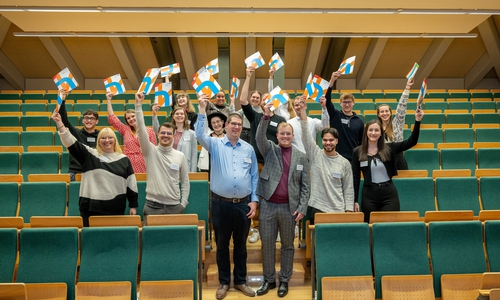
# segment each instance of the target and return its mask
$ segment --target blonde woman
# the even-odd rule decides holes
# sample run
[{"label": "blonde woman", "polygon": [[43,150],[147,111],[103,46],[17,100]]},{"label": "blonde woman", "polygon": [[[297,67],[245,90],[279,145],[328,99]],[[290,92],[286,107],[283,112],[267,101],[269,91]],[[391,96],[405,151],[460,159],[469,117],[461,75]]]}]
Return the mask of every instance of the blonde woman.
[{"label": "blonde woman", "polygon": [[189,172],[197,172],[197,142],[194,131],[190,129],[187,119],[186,111],[181,107],[176,107],[172,113],[172,124],[174,128],[174,135],[173,148],[181,152],[185,155],[188,165]]},{"label": "blonde woman", "polygon": [[68,150],[71,155],[79,162],[82,167],[81,187],[79,194],[79,205],[80,213],[83,219],[84,226],[89,226],[88,220],[90,216],[97,215],[123,215],[125,211],[126,203],[128,199],[130,210],[130,214],[135,216],[138,203],[138,193],[137,184],[132,165],[128,157],[122,153],[121,149],[117,142],[115,133],[111,128],[107,127],[101,130],[97,138],[96,148],[94,149],[87,146],[77,140],[64,125],[58,112],[54,112],[52,118],[55,122],[62,143]]}]

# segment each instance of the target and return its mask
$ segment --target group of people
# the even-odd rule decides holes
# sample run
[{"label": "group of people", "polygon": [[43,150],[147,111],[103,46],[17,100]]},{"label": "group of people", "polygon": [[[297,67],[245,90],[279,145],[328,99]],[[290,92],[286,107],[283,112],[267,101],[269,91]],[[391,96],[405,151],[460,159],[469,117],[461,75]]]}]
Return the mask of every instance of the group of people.
[{"label": "group of people", "polygon": [[[270,103],[264,104],[262,100],[266,96],[257,91],[249,93],[249,83],[255,69],[248,68],[239,99],[231,98],[231,105],[227,106],[224,92],[217,93],[216,102],[212,103],[207,95],[198,95],[198,114],[196,114],[187,94],[178,94],[171,115],[171,121],[160,125],[156,117],[158,106],[153,107],[153,129],[145,126],[142,108],[143,93],[136,94],[135,110],[125,112],[125,125],[113,114],[112,95],[108,94],[108,122],[124,137],[124,155],[111,128],[97,130],[98,114],[90,110],[83,114],[83,128],[79,130],[69,123],[64,104],[53,115],[62,142],[71,154],[70,173],[82,173],[79,207],[86,227],[90,215],[124,214],[127,199],[131,214],[136,214],[138,192],[134,173],[147,173],[146,200],[143,211],[145,224],[149,215],[175,213],[183,213],[189,198],[189,172],[199,170],[209,171],[211,192],[210,211],[217,249],[216,256],[220,285],[216,292],[216,299],[225,299],[231,283],[230,240],[233,239],[234,288],[248,296],[263,295],[278,286],[278,297],[286,297],[293,269],[295,225],[308,214],[313,225],[315,213],[360,211],[358,196],[361,174],[364,178],[361,207],[367,222],[371,211],[388,210],[400,210],[397,191],[391,180],[398,170],[408,168],[401,153],[417,144],[423,111],[419,108],[415,111],[415,125],[409,139],[403,141],[403,129],[409,90],[413,84],[413,79],[408,80],[394,117],[388,105],[378,107],[378,118],[364,124],[363,119],[352,110],[356,100],[352,94],[342,94],[339,102],[340,110],[332,103],[331,94],[335,81],[342,75],[337,71],[332,74],[328,91],[320,100],[322,111],[321,121],[307,116],[307,99],[302,95],[275,110]],[[264,281],[256,292],[246,284],[247,239],[251,226],[259,227],[262,249]],[[276,241],[279,236],[281,243],[281,267],[278,274],[279,286],[276,281]],[[318,131],[321,135],[323,149],[317,146],[315,141]],[[192,153],[197,151],[197,142],[203,147],[198,160]],[[268,87],[272,89],[272,71]],[[63,100],[67,93],[62,91]]]}]

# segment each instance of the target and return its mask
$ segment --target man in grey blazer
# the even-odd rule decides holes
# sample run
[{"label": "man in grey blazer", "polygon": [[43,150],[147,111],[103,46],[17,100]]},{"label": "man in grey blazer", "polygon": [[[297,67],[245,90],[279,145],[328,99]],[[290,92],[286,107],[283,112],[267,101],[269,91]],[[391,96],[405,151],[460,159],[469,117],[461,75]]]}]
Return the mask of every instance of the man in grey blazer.
[{"label": "man in grey blazer", "polygon": [[278,145],[266,139],[266,132],[269,125],[272,103],[268,103],[264,108],[264,114],[256,132],[256,142],[265,162],[264,167],[259,177],[257,193],[262,199],[260,203],[260,214],[259,218],[262,247],[264,282],[258,290],[256,295],[264,295],[271,289],[276,288],[276,272],[275,267],[276,241],[278,230],[281,238],[281,269],[279,273],[279,280],[278,297],[285,297],[288,292],[288,284],[293,271],[293,264],[294,248],[293,241],[295,237],[295,224],[304,217],[307,211],[310,179],[309,174],[309,165],[306,155],[292,146],[293,134],[293,128],[289,123],[272,124],[278,126],[277,133]]}]

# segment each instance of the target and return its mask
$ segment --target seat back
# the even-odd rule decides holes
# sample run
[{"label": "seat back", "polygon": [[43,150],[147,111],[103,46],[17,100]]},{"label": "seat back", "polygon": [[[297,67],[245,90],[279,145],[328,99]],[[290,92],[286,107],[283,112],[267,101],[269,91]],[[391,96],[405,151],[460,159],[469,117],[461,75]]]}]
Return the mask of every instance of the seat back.
[{"label": "seat back", "polygon": [[145,300],[160,300],[167,299],[186,300],[190,300],[194,299],[193,295],[194,283],[190,280],[176,280],[174,281],[141,281],[140,286],[140,299]]},{"label": "seat back", "polygon": [[22,182],[20,189],[20,207],[19,214],[25,221],[29,220],[33,216],[64,216],[66,209],[66,182]]},{"label": "seat back", "polygon": [[439,210],[472,210],[477,217],[480,211],[478,188],[478,180],[474,177],[457,177],[455,178],[436,178],[436,196]]},{"label": "seat back", "polygon": [[483,207],[483,209],[488,210],[500,210],[500,204],[498,200],[498,196],[500,193],[500,177],[480,177],[480,194],[481,200]]},{"label": "seat back", "polygon": [[486,272],[486,264],[483,247],[482,238],[482,224],[478,221],[454,221],[450,222],[429,222],[429,246],[432,265],[435,291],[435,297],[441,297],[441,276],[444,274],[463,274],[482,273]]},{"label": "seat back", "polygon": [[0,228],[0,241],[1,239],[0,248],[0,270],[2,270],[0,273],[0,283],[8,283],[12,282],[13,278],[17,255],[17,248],[18,234],[16,228]]},{"label": "seat back", "polygon": [[24,283],[0,283],[0,300],[28,300],[26,293],[26,288]]},{"label": "seat back", "polygon": [[414,275],[412,276],[383,276],[381,285],[382,287],[382,298],[385,300],[405,300],[422,299],[433,300],[435,299],[434,294],[433,280],[432,275]]},{"label": "seat back", "polygon": [[67,216],[80,216],[79,205],[79,193],[81,182],[79,181],[74,181],[69,183],[68,188],[68,207]]},{"label": "seat back", "polygon": [[344,276],[340,277],[323,277],[321,280],[321,288],[322,286],[321,294],[318,292],[323,297],[316,299],[333,300],[337,299],[350,300],[370,300],[375,299],[375,292],[373,286],[373,278],[370,276]]},{"label": "seat back", "polygon": [[373,261],[375,273],[375,286],[377,299],[381,297],[381,277],[388,275],[430,275],[430,269],[427,252],[427,239],[426,226],[424,222],[402,222],[400,223],[376,223],[372,225],[373,257]]},{"label": "seat back", "polygon": [[20,233],[20,254],[17,278],[17,282],[32,283],[57,283],[64,282],[67,286],[67,299],[74,299],[74,288],[76,281],[76,275],[78,255],[78,228],[23,228]]},{"label": "seat back", "polygon": [[[197,283],[198,273],[198,227],[195,225],[187,225],[183,226],[145,226],[142,231],[141,270],[141,282],[148,281],[175,280],[188,280]],[[192,291],[194,299],[198,299],[197,284],[194,284]],[[170,252],[176,255],[165,255],[165,249],[169,249]]]},{"label": "seat back", "polygon": [[119,227],[84,227],[81,232],[81,258],[79,278],[79,282],[96,282],[119,281],[130,281],[132,288],[132,300],[136,300],[136,286],[138,266],[138,249],[139,251],[138,227],[128,226],[123,226]]},{"label": "seat back", "polygon": [[[317,271],[318,285],[318,299],[322,299],[321,294],[322,289],[321,284],[323,277],[365,276],[372,276],[372,268],[370,248],[370,242],[369,225],[366,223],[339,223],[337,224],[317,224],[315,227],[315,252]],[[334,257],[331,256],[334,252]]]},{"label": "seat back", "polygon": [[18,174],[19,172],[19,162],[20,154],[17,152],[0,152],[0,169],[2,174]]},{"label": "seat back", "polygon": [[491,272],[500,272],[500,220],[489,220],[484,222],[485,238],[485,246]]},{"label": "seat back", "polygon": [[12,182],[0,182],[0,189],[2,192],[2,196],[0,202],[0,217],[5,217],[9,216],[12,217],[16,216],[17,209],[18,205],[19,195],[19,187],[18,183]]},{"label": "seat back", "polygon": [[479,148],[477,150],[478,168],[500,168],[500,149],[498,148]]},{"label": "seat back", "polygon": [[[405,157],[408,163],[409,169],[422,169],[427,170],[429,174],[432,174],[432,171],[440,168],[439,161],[439,151],[435,148],[433,149],[411,149],[405,152]],[[438,145],[435,143],[435,147]]]},{"label": "seat back", "polygon": [[[203,220],[207,225],[209,220],[209,207],[210,195],[209,184],[208,180],[190,180],[190,194],[188,199],[189,203],[183,212],[186,214],[197,214],[199,220]],[[206,226],[205,233],[205,239],[209,240],[208,239],[208,226]]]},{"label": "seat back", "polygon": [[434,182],[432,178],[428,177],[424,178],[394,178],[393,181],[398,191],[401,211],[418,211],[420,216],[423,217],[426,211],[432,211],[436,210],[434,199]]},{"label": "seat back", "polygon": [[475,149],[471,148],[466,148],[462,149],[440,149],[441,159],[441,163],[442,169],[467,169],[471,170],[472,174],[474,174],[476,167],[476,156]]},{"label": "seat back", "polygon": [[21,174],[23,174],[24,181],[28,181],[28,174],[55,174],[59,173],[59,152],[24,152],[21,157]]}]

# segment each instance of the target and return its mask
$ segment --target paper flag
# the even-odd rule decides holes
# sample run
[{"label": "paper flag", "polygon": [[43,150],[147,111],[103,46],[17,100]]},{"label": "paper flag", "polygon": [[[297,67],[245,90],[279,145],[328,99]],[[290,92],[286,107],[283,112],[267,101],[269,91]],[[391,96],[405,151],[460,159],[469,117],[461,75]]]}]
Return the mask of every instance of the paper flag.
[{"label": "paper flag", "polygon": [[168,65],[160,68],[161,72],[161,78],[168,76],[170,74],[176,74],[180,73],[180,63],[176,63],[174,64]]},{"label": "paper flag", "polygon": [[356,56],[352,56],[343,61],[339,67],[338,71],[341,71],[341,74],[348,75],[353,73],[355,60]]},{"label": "paper flag", "polygon": [[215,74],[219,73],[218,58],[216,58],[206,64],[205,68],[209,71],[211,75],[215,75]]},{"label": "paper flag", "polygon": [[418,63],[415,62],[412,68],[408,74],[406,76],[407,79],[409,79],[415,76],[416,73],[419,67]]},{"label": "paper flag", "polygon": [[265,62],[262,56],[258,50],[257,52],[251,55],[245,59],[245,63],[247,67],[253,67],[256,69],[264,65],[265,63]]},{"label": "paper flag", "polygon": [[270,69],[272,69],[275,71],[279,69],[284,66],[284,63],[278,53],[276,52],[271,58],[268,63],[270,67]]},{"label": "paper flag", "polygon": [[155,103],[159,105],[161,107],[166,107],[171,105],[172,101],[172,83],[170,82],[165,82],[167,83],[163,83],[155,85]]},{"label": "paper flag", "polygon": [[192,85],[196,91],[198,95],[207,94],[211,99],[217,93],[221,90],[221,88],[217,81],[215,80],[208,70],[205,69],[202,73],[197,76],[195,75],[196,78],[193,80]]},{"label": "paper flag", "polygon": [[139,93],[143,93],[147,95],[148,95],[153,87],[156,80],[160,72],[160,68],[151,68],[153,69],[148,69],[143,79],[137,92]]},{"label": "paper flag", "polygon": [[125,88],[120,74],[116,74],[103,80],[106,91],[114,95],[123,94],[126,90]]},{"label": "paper flag", "polygon": [[[56,85],[58,90],[64,89],[68,92],[78,87],[78,84],[76,80],[71,73],[68,68],[65,68],[53,77],[53,79]],[[58,92],[58,99],[57,97],[58,105],[62,105],[62,99]]]},{"label": "paper flag", "polygon": [[204,67],[200,68],[193,76],[192,79],[193,81],[196,80],[197,77],[207,69]]},{"label": "paper flag", "polygon": [[425,97],[425,95],[427,92],[427,82],[425,78],[424,77],[422,85],[420,89],[418,98],[417,102],[417,106],[420,107]]},{"label": "paper flag", "polygon": [[308,97],[313,94],[314,90],[312,83],[313,77],[311,72],[308,77],[305,87],[304,94],[306,97],[306,99],[310,98]]},{"label": "paper flag", "polygon": [[230,91],[230,96],[237,98],[239,94],[239,92],[240,80],[235,76],[233,76]]},{"label": "paper flag", "polygon": [[263,102],[267,104],[267,103],[272,102],[273,104],[274,105],[270,108],[272,112],[273,111],[280,106],[287,103],[289,101],[289,97],[287,93],[284,91],[278,86],[276,86],[266,97]]},{"label": "paper flag", "polygon": [[317,75],[316,74],[312,80],[313,93],[309,95],[308,99],[309,97],[319,103],[321,97],[325,95],[327,90],[329,86],[329,81],[327,81]]}]

